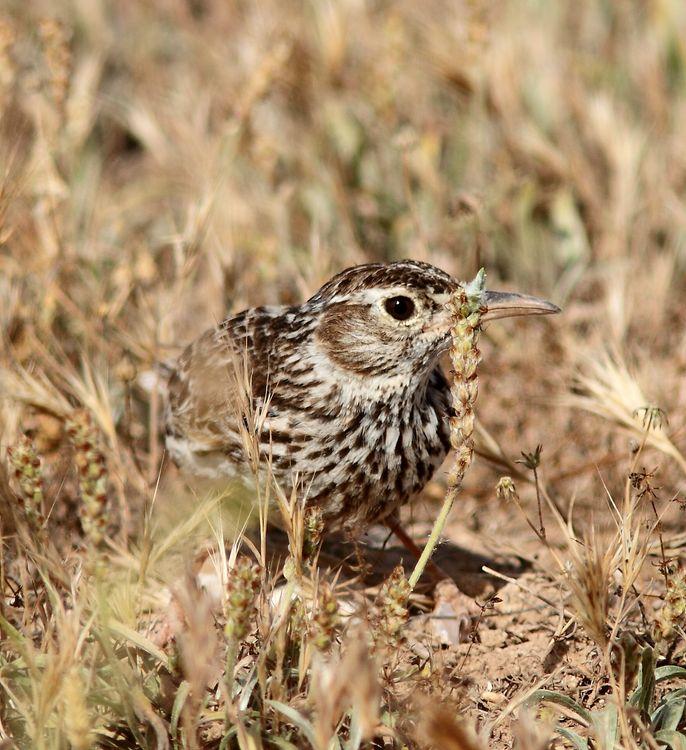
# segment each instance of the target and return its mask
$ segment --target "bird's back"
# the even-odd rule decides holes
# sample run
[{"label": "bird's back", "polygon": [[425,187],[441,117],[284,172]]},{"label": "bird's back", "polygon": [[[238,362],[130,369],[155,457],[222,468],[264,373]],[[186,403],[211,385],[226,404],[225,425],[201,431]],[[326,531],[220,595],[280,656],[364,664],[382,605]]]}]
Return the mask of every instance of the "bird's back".
[{"label": "bird's back", "polygon": [[243,442],[241,436],[241,427],[253,402],[253,393],[265,389],[265,378],[260,378],[261,368],[253,366],[262,355],[269,359],[268,352],[262,351],[264,339],[257,333],[265,320],[275,316],[267,308],[242,312],[203,334],[186,348],[179,358],[169,380],[166,422],[166,444],[172,458],[180,467],[191,474],[213,478],[223,475],[232,475],[244,462]]}]

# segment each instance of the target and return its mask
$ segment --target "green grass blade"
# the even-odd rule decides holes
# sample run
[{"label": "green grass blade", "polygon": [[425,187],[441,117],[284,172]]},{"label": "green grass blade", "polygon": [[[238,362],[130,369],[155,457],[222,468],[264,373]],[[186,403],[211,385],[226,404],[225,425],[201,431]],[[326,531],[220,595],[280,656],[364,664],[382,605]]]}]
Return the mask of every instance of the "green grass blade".
[{"label": "green grass blade", "polygon": [[618,726],[618,710],[616,705],[610,703],[604,709],[592,712],[593,724],[593,730],[599,746],[600,750],[614,750],[617,743],[618,735],[619,731]]},{"label": "green grass blade", "polygon": [[680,732],[665,730],[657,731],[654,736],[657,741],[665,744],[673,750],[686,750],[686,735]]},{"label": "green grass blade", "polygon": [[108,623],[109,630],[114,634],[124,639],[144,651],[158,660],[163,667],[168,668],[169,666],[167,655],[145,636],[121,622],[111,619]]},{"label": "green grass blade", "polygon": [[641,664],[639,678],[639,684],[630,702],[635,705],[646,715],[650,715],[654,696],[656,679],[655,674],[655,656],[652,648],[646,646],[641,655]]},{"label": "green grass blade", "polygon": [[682,698],[672,698],[668,695],[661,703],[658,708],[651,717],[651,724],[655,730],[665,730],[672,731],[676,730],[680,723],[683,716],[686,705],[686,699]]},{"label": "green grass blade", "polygon": [[302,714],[292,707],[279,701],[267,700],[265,703],[273,708],[284,716],[291,723],[300,729],[313,748],[317,748],[317,743],[315,737],[314,728],[310,721],[305,718]]},{"label": "green grass blade", "polygon": [[546,702],[560,705],[577,714],[586,726],[593,726],[593,717],[591,713],[577,702],[571,698],[555,691],[545,690],[536,690],[524,703],[525,706],[531,707],[540,702]]},{"label": "green grass blade", "polygon": [[655,679],[656,683],[675,678],[686,678],[686,668],[676,665],[667,665],[655,669]]},{"label": "green grass blade", "polygon": [[587,740],[572,730],[562,727],[556,727],[556,730],[562,737],[571,742],[576,750],[589,750],[589,744]]},{"label": "green grass blade", "polygon": [[191,687],[189,682],[184,680],[178,687],[174,701],[171,714],[170,733],[172,738],[175,739],[176,737],[178,727],[178,723],[181,711],[190,692]]}]

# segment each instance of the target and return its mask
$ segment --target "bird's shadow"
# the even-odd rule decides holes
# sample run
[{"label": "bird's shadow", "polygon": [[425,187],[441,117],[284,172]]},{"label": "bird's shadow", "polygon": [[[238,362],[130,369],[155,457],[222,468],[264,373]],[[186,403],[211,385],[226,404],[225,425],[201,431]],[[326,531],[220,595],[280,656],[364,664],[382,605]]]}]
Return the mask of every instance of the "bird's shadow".
[{"label": "bird's shadow", "polygon": [[[330,533],[323,541],[318,560],[320,568],[336,571],[342,580],[357,578],[364,586],[376,586],[388,577],[394,568],[401,563],[409,576],[415,564],[415,559],[406,548],[396,543],[394,536],[389,538],[387,529],[372,528],[369,533],[354,541],[342,534]],[[498,590],[507,583],[504,579],[484,572],[483,568],[487,567],[502,575],[515,579],[531,568],[531,564],[521,557],[510,555],[497,555],[489,557],[469,550],[445,540],[433,555],[433,561],[450,576],[461,591],[471,597],[481,597],[489,595]],[[279,564],[288,553],[288,541],[285,532],[275,527],[269,527],[266,546],[271,550],[273,564]],[[430,591],[435,583],[426,572],[423,580]]]}]

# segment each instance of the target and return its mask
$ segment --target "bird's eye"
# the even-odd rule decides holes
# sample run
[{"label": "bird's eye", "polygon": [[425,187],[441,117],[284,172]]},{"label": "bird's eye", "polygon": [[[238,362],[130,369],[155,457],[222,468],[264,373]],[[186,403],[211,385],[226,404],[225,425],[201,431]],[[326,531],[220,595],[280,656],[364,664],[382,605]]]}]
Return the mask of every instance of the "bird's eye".
[{"label": "bird's eye", "polygon": [[404,296],[394,296],[384,301],[384,307],[387,313],[397,320],[402,321],[408,320],[415,313],[415,303],[410,297]]}]

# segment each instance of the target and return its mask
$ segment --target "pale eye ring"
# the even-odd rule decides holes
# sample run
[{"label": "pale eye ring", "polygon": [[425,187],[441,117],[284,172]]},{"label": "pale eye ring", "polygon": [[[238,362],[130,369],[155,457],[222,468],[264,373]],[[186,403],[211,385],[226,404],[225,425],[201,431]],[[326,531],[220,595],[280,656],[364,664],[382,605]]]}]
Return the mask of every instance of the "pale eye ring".
[{"label": "pale eye ring", "polygon": [[399,321],[406,321],[412,317],[415,313],[416,308],[414,300],[407,296],[399,295],[388,298],[384,302],[384,309],[390,316]]}]

